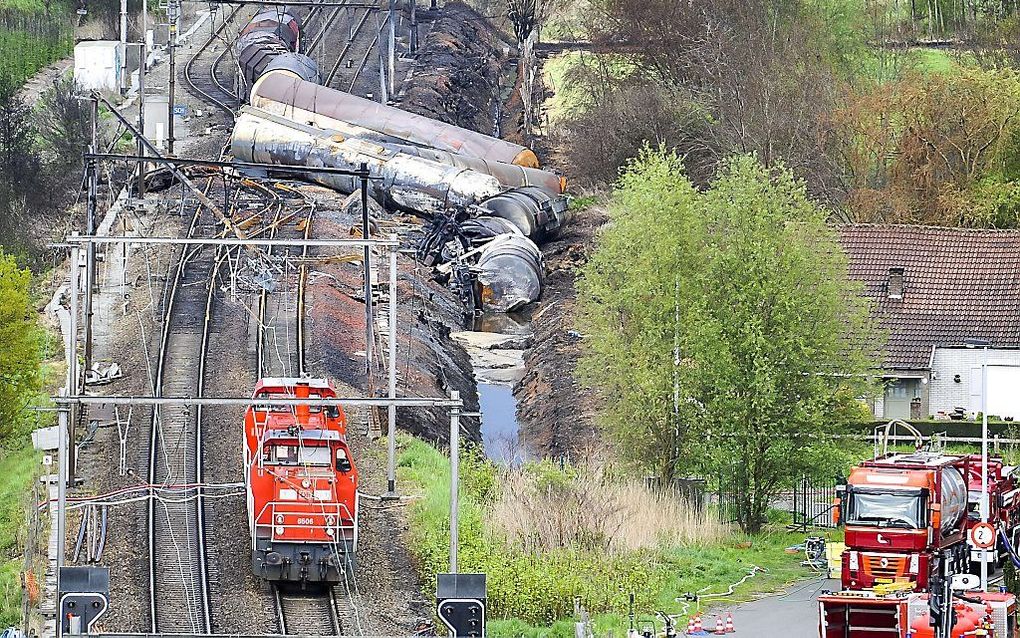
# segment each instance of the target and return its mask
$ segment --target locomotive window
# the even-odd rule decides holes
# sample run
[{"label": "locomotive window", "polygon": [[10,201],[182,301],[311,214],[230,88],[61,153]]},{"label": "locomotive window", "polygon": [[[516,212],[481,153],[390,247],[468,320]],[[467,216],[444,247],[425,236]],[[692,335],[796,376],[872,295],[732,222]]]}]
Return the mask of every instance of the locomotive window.
[{"label": "locomotive window", "polygon": [[266,447],[266,459],[268,463],[285,464],[296,464],[298,461],[298,447],[295,445],[275,445]]},{"label": "locomotive window", "polygon": [[300,451],[300,463],[311,465],[329,465],[330,461],[330,451],[328,447],[320,446],[313,447],[303,446]]}]

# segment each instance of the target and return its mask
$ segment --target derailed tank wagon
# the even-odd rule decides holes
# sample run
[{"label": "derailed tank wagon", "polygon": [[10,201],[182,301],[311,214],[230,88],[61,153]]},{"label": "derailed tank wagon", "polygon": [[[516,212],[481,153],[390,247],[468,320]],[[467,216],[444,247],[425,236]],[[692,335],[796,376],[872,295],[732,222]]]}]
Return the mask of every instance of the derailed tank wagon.
[{"label": "derailed tank wagon", "polygon": [[244,451],[245,475],[253,573],[266,581],[308,584],[330,584],[343,582],[344,574],[355,569],[358,540],[358,474],[346,437],[346,417],[339,407],[313,407],[306,405],[279,407],[259,404],[259,399],[297,398],[324,399],[336,398],[335,389],[324,379],[265,378],[258,382],[253,393],[253,404],[246,412],[244,420],[245,447]]}]

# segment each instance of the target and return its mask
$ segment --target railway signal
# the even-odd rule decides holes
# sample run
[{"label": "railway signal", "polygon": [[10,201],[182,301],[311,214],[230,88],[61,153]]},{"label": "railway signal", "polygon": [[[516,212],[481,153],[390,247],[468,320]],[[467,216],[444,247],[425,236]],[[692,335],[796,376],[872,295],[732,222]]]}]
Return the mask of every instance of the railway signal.
[{"label": "railway signal", "polygon": [[486,574],[437,574],[437,616],[446,627],[451,638],[485,638]]},{"label": "railway signal", "polygon": [[99,567],[61,567],[59,574],[60,591],[59,598],[58,636],[91,634],[93,626],[107,612],[109,593],[109,568]]}]

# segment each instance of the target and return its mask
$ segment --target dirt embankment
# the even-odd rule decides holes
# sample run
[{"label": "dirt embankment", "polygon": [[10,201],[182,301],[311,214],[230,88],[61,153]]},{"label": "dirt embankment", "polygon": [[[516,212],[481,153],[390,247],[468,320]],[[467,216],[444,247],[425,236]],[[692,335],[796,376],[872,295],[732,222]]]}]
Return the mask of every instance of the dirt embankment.
[{"label": "dirt embankment", "polygon": [[522,433],[535,453],[554,458],[568,456],[588,448],[596,436],[595,423],[596,395],[577,381],[576,367],[583,349],[582,337],[575,324],[577,297],[575,283],[579,268],[586,262],[593,246],[595,232],[605,221],[604,214],[595,208],[577,213],[561,238],[542,247],[547,273],[543,296],[532,316],[533,340],[525,355],[525,375],[513,390],[518,402],[518,418]]},{"label": "dirt embankment", "polygon": [[422,43],[421,50],[413,66],[412,76],[398,104],[401,108],[448,123],[490,135],[497,134],[496,122],[500,116],[502,86],[508,86],[508,80],[503,77],[503,64],[511,49],[485,18],[462,2],[452,2],[445,5]]},{"label": "dirt embankment", "polygon": [[[522,432],[535,452],[551,457],[568,457],[585,450],[598,438],[596,422],[597,395],[579,381],[576,369],[584,347],[583,337],[576,324],[577,294],[575,283],[580,271],[593,250],[597,231],[607,220],[604,210],[595,206],[576,213],[562,235],[555,241],[542,246],[547,273],[543,296],[532,315],[534,338],[525,355],[526,374],[513,390],[518,402],[518,418]],[[547,168],[568,174],[568,184],[572,181],[562,139],[553,130],[551,135],[539,136],[532,145]],[[536,105],[542,109],[542,100],[553,91],[539,82],[534,95]],[[539,64],[544,64],[546,57],[539,57]],[[540,68],[536,77],[544,77]]]}]

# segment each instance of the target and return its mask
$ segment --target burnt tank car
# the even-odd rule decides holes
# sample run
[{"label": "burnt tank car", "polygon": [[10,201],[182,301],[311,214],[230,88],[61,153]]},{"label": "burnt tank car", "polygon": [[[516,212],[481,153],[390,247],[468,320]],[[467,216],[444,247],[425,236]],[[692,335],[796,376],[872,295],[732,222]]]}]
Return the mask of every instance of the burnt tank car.
[{"label": "burnt tank car", "polygon": [[317,64],[309,57],[301,53],[302,33],[300,20],[292,14],[267,11],[255,16],[241,31],[233,46],[243,79],[246,93],[261,76],[271,71],[281,71],[296,78],[319,84],[321,80]]}]

